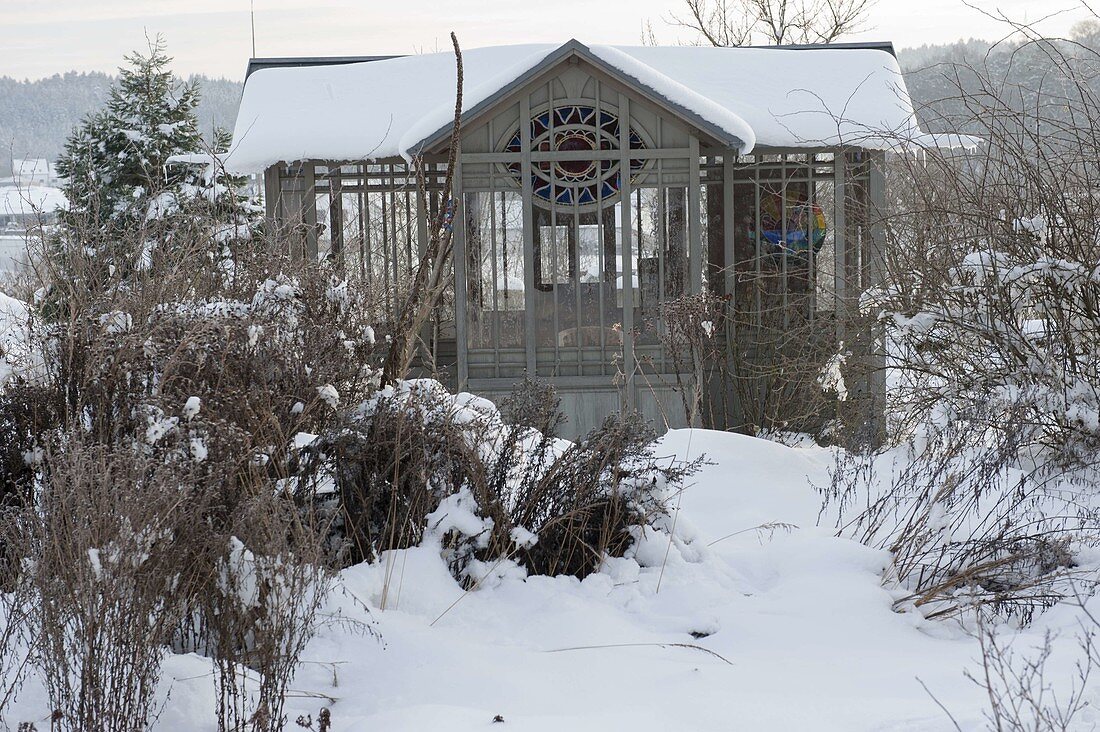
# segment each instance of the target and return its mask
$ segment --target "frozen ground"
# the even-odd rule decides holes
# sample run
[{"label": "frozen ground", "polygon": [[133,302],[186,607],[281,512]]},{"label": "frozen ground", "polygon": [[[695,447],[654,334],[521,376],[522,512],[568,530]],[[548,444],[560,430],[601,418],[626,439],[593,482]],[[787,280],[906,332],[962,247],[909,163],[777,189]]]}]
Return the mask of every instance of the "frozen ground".
[{"label": "frozen ground", "polygon": [[27,244],[25,236],[0,234],[0,272],[16,270],[25,263],[27,256]]},{"label": "frozen ground", "polygon": [[[792,448],[738,435],[681,429],[666,436],[660,451],[688,457],[704,453],[713,461],[678,498],[677,532],[691,540],[679,549],[660,534],[640,544],[636,557],[611,561],[604,571],[585,579],[535,577],[489,581],[479,591],[463,593],[430,546],[391,554],[383,562],[348,569],[326,612],[372,622],[382,640],[330,621],[309,647],[289,704],[290,730],[297,715],[331,705],[335,730],[437,731],[490,729],[534,731],[765,730],[932,731],[956,729],[918,682],[922,680],[967,730],[982,729],[982,692],[962,677],[978,658],[976,642],[956,627],[892,611],[890,594],[880,583],[887,556],[815,527],[820,503],[810,481],[824,482],[833,455],[821,447]],[[195,655],[169,659],[162,691],[172,690],[158,725],[159,730],[215,730],[210,664]],[[1038,643],[1047,626],[1067,632],[1053,659],[1050,682],[1067,689],[1076,645],[1069,637],[1077,619],[1068,608],[1055,608],[1016,640],[1020,649]],[[45,715],[41,692],[30,687],[19,709],[24,720]],[[759,531],[752,527],[778,522],[792,526]]]}]

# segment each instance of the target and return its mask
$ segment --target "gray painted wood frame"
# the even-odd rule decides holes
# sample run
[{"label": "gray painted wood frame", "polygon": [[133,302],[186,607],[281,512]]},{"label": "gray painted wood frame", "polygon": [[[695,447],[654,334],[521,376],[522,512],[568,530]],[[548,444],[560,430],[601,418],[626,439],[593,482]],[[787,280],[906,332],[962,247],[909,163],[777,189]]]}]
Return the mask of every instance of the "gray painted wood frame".
[{"label": "gray painted wood frame", "polygon": [[623,399],[626,409],[632,409],[636,406],[634,336],[633,233],[631,163],[631,155],[629,135],[630,127],[630,100],[627,95],[619,93],[619,165],[621,208],[621,224],[620,228],[621,246],[623,304],[622,308],[623,352],[623,370],[625,377]]},{"label": "gray painted wood frame", "polygon": [[845,324],[848,319],[848,285],[846,275],[846,252],[847,246],[845,234],[847,230],[846,210],[847,186],[846,175],[847,171],[846,156],[840,152],[834,159],[834,299],[836,339],[839,344],[846,339]]},{"label": "gray painted wood frame", "polygon": [[[887,214],[886,205],[885,154],[880,151],[869,152],[869,168],[868,187],[869,199],[867,249],[864,256],[865,278],[861,284],[864,291],[882,286],[885,280],[885,253],[886,243],[885,218]],[[870,324],[869,351],[869,382],[868,389],[871,402],[868,415],[873,424],[873,428],[876,439],[885,435],[886,353],[885,328],[881,322],[876,321]]]},{"label": "gray painted wood frame", "polygon": [[[724,294],[733,297],[738,289],[737,254],[738,213],[746,213],[755,224],[756,274],[760,276],[761,184],[773,180],[805,182],[813,202],[815,182],[833,186],[833,300],[818,304],[816,259],[809,258],[809,318],[814,319],[818,305],[834,305],[837,343],[855,335],[849,330],[859,293],[881,281],[884,228],[880,219],[848,204],[856,189],[865,191],[865,206],[872,214],[885,206],[884,154],[850,150],[767,150],[744,162],[734,149],[702,148],[700,138],[688,131],[688,147],[661,148],[659,138],[654,148],[630,149],[631,96],[618,91],[619,149],[554,153],[534,151],[530,125],[532,106],[529,94],[518,97],[521,153],[460,153],[454,177],[454,305],[458,387],[499,391],[513,380],[501,376],[514,370],[502,370],[500,339],[495,343],[496,378],[471,378],[469,275],[466,222],[468,216],[463,173],[466,166],[486,166],[487,173],[475,172],[489,181],[489,211],[495,212],[495,196],[506,177],[495,168],[509,162],[520,162],[519,180],[514,182],[522,208],[523,283],[527,294],[536,291],[533,171],[539,161],[616,160],[622,181],[614,200],[620,205],[619,255],[622,281],[623,375],[619,396],[623,408],[640,406],[639,352],[635,337],[636,281],[634,253],[642,240],[634,242],[634,194],[641,188],[679,187],[685,176],[680,166],[686,165],[688,292],[702,292],[704,263],[701,189],[709,183],[707,194],[720,196]],[[338,226],[341,193],[365,198],[381,193],[389,203],[389,218],[415,216],[415,229],[422,254],[430,214],[437,209],[436,200],[426,201],[417,194],[411,209],[398,212],[394,205],[408,189],[409,171],[406,161],[390,160],[351,164],[311,160],[267,169],[263,179],[269,219],[305,225],[305,255],[317,257],[318,194],[328,193],[334,255],[354,232]],[[535,297],[524,298],[524,346],[514,354],[530,376],[538,373],[540,350]],[[580,347],[568,355],[578,359],[577,376],[552,376],[558,387],[586,394],[615,388],[607,376],[586,376]],[[883,390],[880,347],[870,355],[874,359],[867,388],[878,396]],[[754,192],[747,202],[755,211],[738,212],[736,186],[753,183]],[[636,185],[631,174],[631,160],[653,162],[649,170]],[[388,274],[397,275],[398,249],[405,241],[386,250]],[[432,165],[429,186],[434,191],[442,160]],[[359,227],[368,227],[369,199],[360,214]],[[785,233],[788,213],[785,196],[780,202]],[[727,332],[727,349],[735,346],[737,332]],[[664,179],[664,162],[670,163],[675,176]],[[815,155],[832,154],[833,161],[817,162]],[[788,267],[785,252],[781,254],[784,282]],[[658,209],[665,207],[664,195],[658,197]],[[494,234],[488,246],[499,246]],[[873,342],[882,343],[877,330]]]},{"label": "gray painted wood frame", "polygon": [[536,348],[535,310],[536,302],[529,294],[535,291],[533,212],[533,189],[531,147],[531,117],[530,98],[528,94],[523,94],[520,100],[519,124],[521,132],[521,168],[524,265],[525,309],[525,342],[527,373],[533,379],[537,373]]},{"label": "gray painted wood frame", "polygon": [[687,209],[689,273],[689,293],[698,295],[702,289],[702,249],[701,226],[702,217],[700,191],[700,163],[699,140],[692,134],[690,138],[689,157],[689,171],[687,191],[688,204]]},{"label": "gray painted wood frame", "polygon": [[455,322],[457,357],[457,376],[458,388],[463,391],[468,389],[469,375],[468,340],[468,296],[466,266],[467,261],[466,242],[466,217],[464,189],[462,183],[462,157],[460,148],[455,159],[452,194],[453,208],[453,250],[455,313]]}]

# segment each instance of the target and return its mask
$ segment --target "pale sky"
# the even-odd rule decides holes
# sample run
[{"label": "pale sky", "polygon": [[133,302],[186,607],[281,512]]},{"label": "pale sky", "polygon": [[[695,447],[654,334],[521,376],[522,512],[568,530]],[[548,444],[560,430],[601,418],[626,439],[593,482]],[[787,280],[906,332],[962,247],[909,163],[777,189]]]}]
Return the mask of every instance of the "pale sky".
[{"label": "pale sky", "polygon": [[[414,53],[447,48],[449,31],[455,30],[463,47],[529,42],[563,42],[573,37],[588,43],[639,44],[644,22],[649,19],[660,42],[689,41],[690,34],[663,21],[682,7],[684,0],[272,0],[255,0],[256,51],[258,56],[355,55]],[[115,71],[125,53],[145,45],[146,34],[164,34],[178,75],[196,73],[240,79],[251,51],[249,0],[0,0],[0,75],[34,79],[69,70]],[[1006,28],[957,0],[880,0],[871,13],[868,30],[849,40],[891,40],[900,48],[953,41],[966,37],[991,39],[1003,37]],[[1039,27],[1049,35],[1064,34],[1083,13],[1072,0],[971,0],[987,12],[1003,12],[1018,21],[1034,22],[1053,12],[1065,10]]]}]

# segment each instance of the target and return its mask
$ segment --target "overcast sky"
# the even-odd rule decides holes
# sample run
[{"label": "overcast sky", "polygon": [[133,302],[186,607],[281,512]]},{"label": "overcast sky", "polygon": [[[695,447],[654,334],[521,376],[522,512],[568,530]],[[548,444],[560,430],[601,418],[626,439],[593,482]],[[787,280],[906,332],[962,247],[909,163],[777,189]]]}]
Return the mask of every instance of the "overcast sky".
[{"label": "overcast sky", "polygon": [[[644,24],[649,19],[660,42],[689,41],[689,33],[665,23],[670,13],[679,10],[684,0],[387,0],[254,0],[257,56],[358,55],[428,51],[446,47],[448,32],[454,29],[465,47],[524,42],[562,42],[572,36],[589,43],[637,44]],[[145,34],[163,33],[176,60],[173,70],[182,75],[197,73],[240,79],[252,50],[248,0],[0,0],[0,75],[34,79],[69,70],[116,70],[124,53],[145,45]],[[865,31],[853,39],[894,41],[899,48],[952,41],[965,37],[1000,38],[1005,28],[958,0],[878,0]],[[1049,34],[1064,34],[1082,15],[1072,0],[971,0],[988,12],[1002,11],[1017,20],[1034,22],[1055,11],[1067,10],[1039,26]]]}]

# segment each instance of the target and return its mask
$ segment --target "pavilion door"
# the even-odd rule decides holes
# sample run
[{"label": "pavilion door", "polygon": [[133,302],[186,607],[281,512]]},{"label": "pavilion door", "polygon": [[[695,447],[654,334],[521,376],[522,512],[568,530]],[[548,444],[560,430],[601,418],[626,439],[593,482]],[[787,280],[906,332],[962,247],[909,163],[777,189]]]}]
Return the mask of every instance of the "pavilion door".
[{"label": "pavilion door", "polygon": [[534,287],[529,324],[535,336],[536,375],[540,377],[596,377],[599,382],[610,384],[610,380],[622,367],[624,342],[623,319],[624,296],[620,218],[620,205],[614,204],[585,210],[575,206],[532,207]]}]

